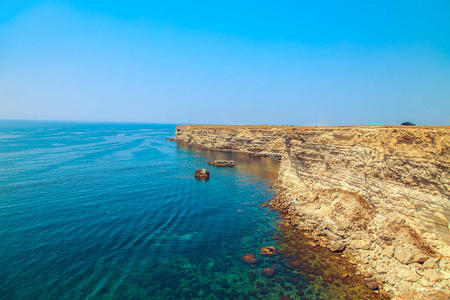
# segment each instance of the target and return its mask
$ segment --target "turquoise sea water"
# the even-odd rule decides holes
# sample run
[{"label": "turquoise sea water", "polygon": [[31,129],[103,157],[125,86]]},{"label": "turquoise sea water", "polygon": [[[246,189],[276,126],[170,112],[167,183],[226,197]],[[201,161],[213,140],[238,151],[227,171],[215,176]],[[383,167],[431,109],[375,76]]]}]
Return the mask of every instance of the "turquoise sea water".
[{"label": "turquoise sea water", "polygon": [[[164,139],[173,136],[176,127],[171,125],[121,124],[98,124],[10,121],[0,121],[0,295],[2,299],[150,299],[243,298],[252,287],[248,277],[250,267],[239,259],[247,253],[258,253],[261,246],[275,245],[273,238],[277,214],[259,206],[271,197],[266,189],[277,168],[276,162],[235,154],[214,152],[181,146]],[[207,160],[216,158],[233,158],[239,163],[235,169],[207,166]],[[204,167],[211,171],[210,181],[200,181],[193,179],[194,169]]]},{"label": "turquoise sea water", "polygon": [[[272,160],[232,153],[216,152],[177,144],[165,139],[174,135],[175,125],[121,124],[105,124],[11,121],[2,120],[0,124],[0,299],[284,299],[381,299],[379,295],[367,289],[362,278],[354,275],[356,269],[326,248],[316,247],[287,223],[283,223],[277,213],[264,205],[272,196],[267,189],[278,173],[278,163]],[[237,161],[234,168],[209,166],[207,160],[230,159]],[[208,181],[195,180],[193,174],[196,168],[206,168],[212,173]],[[260,248],[275,245],[279,254],[269,257],[260,255]],[[240,259],[247,254],[255,254],[256,262],[249,265]]]}]

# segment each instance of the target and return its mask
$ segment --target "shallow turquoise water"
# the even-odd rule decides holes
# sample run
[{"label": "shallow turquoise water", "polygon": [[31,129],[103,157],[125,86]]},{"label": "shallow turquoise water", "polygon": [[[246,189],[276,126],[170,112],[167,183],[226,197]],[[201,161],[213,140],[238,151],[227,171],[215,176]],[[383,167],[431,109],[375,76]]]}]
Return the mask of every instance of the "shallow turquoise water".
[{"label": "shallow turquoise water", "polygon": [[[248,292],[255,289],[250,267],[239,259],[247,253],[258,253],[262,246],[276,245],[274,240],[276,213],[259,206],[271,197],[266,188],[277,168],[276,162],[235,154],[206,151],[178,145],[164,139],[173,136],[176,126],[139,124],[101,124],[11,121],[0,121],[0,298],[5,299],[167,299],[224,298],[239,299],[248,297]],[[235,168],[221,168],[206,165],[209,159],[233,158],[239,165]],[[194,169],[203,167],[211,170],[211,178],[207,182],[193,179]]]}]

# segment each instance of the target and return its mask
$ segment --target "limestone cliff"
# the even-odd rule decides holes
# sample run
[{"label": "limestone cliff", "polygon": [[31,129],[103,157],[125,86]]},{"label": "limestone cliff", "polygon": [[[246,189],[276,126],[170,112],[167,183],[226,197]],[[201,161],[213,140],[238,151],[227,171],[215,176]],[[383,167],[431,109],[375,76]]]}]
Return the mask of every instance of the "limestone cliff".
[{"label": "limestone cliff", "polygon": [[251,155],[266,156],[274,157],[280,159],[285,149],[285,140],[283,127],[263,126],[205,126],[188,125],[184,126],[177,126],[175,136],[176,141],[198,146],[214,150],[241,152]]},{"label": "limestone cliff", "polygon": [[426,293],[434,289],[449,290],[450,280],[450,127],[363,126],[355,127],[284,127],[262,126],[192,126],[177,126],[174,140],[215,150],[237,151],[254,155],[268,156],[281,159],[278,194],[272,205],[284,213],[286,223],[301,229],[308,233],[311,237],[332,248],[338,244],[346,247],[345,253],[359,264],[360,270],[368,276],[374,276],[390,294],[406,293],[414,291]]}]

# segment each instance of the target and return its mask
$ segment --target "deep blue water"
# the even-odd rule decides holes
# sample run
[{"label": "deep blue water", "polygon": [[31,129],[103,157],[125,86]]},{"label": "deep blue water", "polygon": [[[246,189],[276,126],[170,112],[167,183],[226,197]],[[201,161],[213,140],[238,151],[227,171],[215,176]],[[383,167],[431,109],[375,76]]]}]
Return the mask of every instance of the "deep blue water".
[{"label": "deep blue water", "polygon": [[[262,246],[276,245],[273,239],[277,214],[259,206],[271,197],[266,188],[278,168],[276,162],[236,154],[215,152],[178,145],[164,139],[174,135],[175,125],[121,124],[105,124],[11,121],[3,120],[0,126],[0,299],[148,299],[243,298],[254,285],[248,278],[249,267],[239,259],[247,253],[257,253]],[[237,168],[208,167],[207,160],[229,158],[237,161]],[[210,181],[200,181],[193,178],[194,169],[204,167],[211,171]]]}]

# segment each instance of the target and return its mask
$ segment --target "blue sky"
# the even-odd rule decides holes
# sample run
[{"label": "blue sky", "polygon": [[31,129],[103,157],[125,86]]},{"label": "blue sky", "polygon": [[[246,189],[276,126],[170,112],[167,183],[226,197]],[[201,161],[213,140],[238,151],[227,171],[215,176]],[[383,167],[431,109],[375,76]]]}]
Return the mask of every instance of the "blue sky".
[{"label": "blue sky", "polygon": [[420,125],[450,125],[450,1],[438,1],[208,1],[64,1],[0,0],[0,119],[22,119],[217,124],[331,125],[398,124],[407,120]]}]

